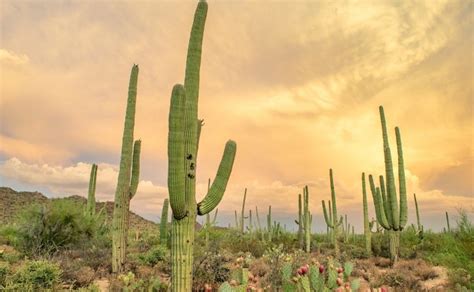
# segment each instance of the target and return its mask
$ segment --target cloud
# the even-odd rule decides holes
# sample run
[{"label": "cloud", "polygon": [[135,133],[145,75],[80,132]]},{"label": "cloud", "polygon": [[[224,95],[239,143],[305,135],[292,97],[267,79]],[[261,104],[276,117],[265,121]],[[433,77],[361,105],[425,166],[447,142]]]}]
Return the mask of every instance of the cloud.
[{"label": "cloud", "polygon": [[14,52],[3,49],[0,49],[0,64],[13,65],[24,65],[28,63],[29,62],[29,58],[27,55],[23,54],[18,54]]}]

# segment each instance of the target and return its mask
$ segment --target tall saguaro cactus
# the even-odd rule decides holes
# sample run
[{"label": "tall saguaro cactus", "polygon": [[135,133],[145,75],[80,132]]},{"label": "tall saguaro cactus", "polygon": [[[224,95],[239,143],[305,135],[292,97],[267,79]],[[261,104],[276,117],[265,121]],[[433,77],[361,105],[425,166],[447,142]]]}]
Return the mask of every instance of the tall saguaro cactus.
[{"label": "tall saguaro cactus", "polygon": [[94,163],[91,168],[91,169],[88,192],[87,207],[87,211],[89,215],[95,215],[96,205],[95,193],[96,189],[96,184],[97,172],[98,166]]},{"label": "tall saguaro cactus", "polygon": [[168,233],[168,218],[169,200],[165,199],[163,203],[162,211],[161,215],[160,224],[160,243],[163,247],[167,245]]},{"label": "tall saguaro cactus", "polygon": [[216,175],[209,190],[203,200],[197,204],[195,194],[197,157],[199,138],[203,121],[198,120],[198,103],[201,55],[203,35],[208,6],[205,1],[200,1],[197,6],[189,42],[184,85],[175,85],[172,92],[169,117],[168,152],[168,183],[170,203],[173,214],[171,237],[171,256],[172,270],[171,283],[172,291],[191,291],[192,285],[193,252],[196,215],[205,215],[213,210],[221,200],[226,188],[231,172],[236,151],[236,143],[230,139],[226,144],[225,150]]},{"label": "tall saguaro cactus", "polygon": [[407,208],[406,185],[404,169],[404,163],[401,136],[399,128],[395,128],[397,148],[398,160],[399,197],[399,206],[397,202],[397,198],[391,152],[389,145],[386,123],[383,107],[379,107],[382,129],[383,143],[385,166],[386,182],[383,181],[383,177],[380,177],[380,188],[376,188],[371,174],[369,177],[370,186],[373,197],[377,220],[381,225],[385,229],[389,232],[390,242],[390,253],[392,262],[396,262],[398,258],[399,248],[399,234],[406,224],[407,220]]},{"label": "tall saguaro cactus", "polygon": [[339,254],[338,243],[338,232],[340,228],[343,223],[343,217],[341,216],[338,222],[337,209],[336,200],[336,196],[334,186],[333,174],[332,169],[329,170],[330,180],[330,184],[332,204],[332,216],[330,217],[327,212],[325,202],[326,201],[322,200],[322,204],[324,216],[327,226],[333,230],[332,235],[333,233],[332,239],[336,254],[337,255]]},{"label": "tall saguaro cactus", "polygon": [[311,225],[312,217],[309,210],[309,195],[308,186],[305,186],[303,190],[304,204],[303,210],[304,210],[303,218],[304,222],[304,233],[305,247],[305,251],[309,253],[311,248],[310,244],[311,236]]},{"label": "tall saguaro cactus", "polygon": [[138,74],[139,70],[138,65],[133,65],[131,72],[128,93],[127,107],[123,134],[121,155],[117,186],[115,194],[112,233],[112,271],[115,273],[122,272],[126,254],[128,229],[129,225],[129,210],[130,202],[137,190],[139,179],[140,156],[141,144],[140,140],[134,141],[134,128],[137,88]]},{"label": "tall saguaro cactus", "polygon": [[365,173],[362,173],[362,184],[363,204],[363,210],[364,226],[364,230],[365,246],[367,255],[371,256],[371,231],[368,213],[368,208],[367,197],[366,186]]}]

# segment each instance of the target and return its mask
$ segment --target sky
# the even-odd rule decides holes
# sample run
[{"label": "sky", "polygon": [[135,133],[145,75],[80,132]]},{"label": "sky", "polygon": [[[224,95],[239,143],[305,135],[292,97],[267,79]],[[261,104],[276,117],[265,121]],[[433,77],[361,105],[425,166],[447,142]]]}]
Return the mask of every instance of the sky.
[{"label": "sky", "polygon": [[[412,194],[416,192],[425,229],[442,230],[445,225],[444,212],[448,211],[454,223],[459,208],[465,209],[472,217],[474,209],[473,1],[413,1],[218,1],[210,0],[202,56],[199,116],[205,120],[200,142],[197,177],[197,199],[204,197],[208,178],[214,178],[226,141],[231,138],[237,142],[237,155],[226,193],[219,207],[218,225],[233,224],[234,210],[240,210],[244,189],[248,187],[247,206],[253,209],[258,206],[261,219],[272,204],[273,217],[294,230],[298,207],[297,198],[306,184],[309,188],[314,231],[326,230],[320,201],[330,199],[329,168],[334,170],[338,209],[360,233],[362,229],[362,205],[361,172],[377,175],[385,173],[378,105],[384,106],[395,161],[395,125],[401,128],[408,190],[409,223],[416,222]],[[72,195],[86,196],[91,163],[98,163],[97,196],[98,201],[113,200],[117,178],[129,75],[133,64],[139,64],[139,73],[135,137],[142,140],[141,179],[137,193],[131,203],[132,211],[155,221],[159,219],[163,200],[167,197],[167,134],[170,93],[174,84],[183,82],[187,47],[196,1],[25,1],[1,0],[0,8],[0,185],[26,191],[40,191],[51,198]],[[371,197],[369,192],[369,214],[375,216]]]}]

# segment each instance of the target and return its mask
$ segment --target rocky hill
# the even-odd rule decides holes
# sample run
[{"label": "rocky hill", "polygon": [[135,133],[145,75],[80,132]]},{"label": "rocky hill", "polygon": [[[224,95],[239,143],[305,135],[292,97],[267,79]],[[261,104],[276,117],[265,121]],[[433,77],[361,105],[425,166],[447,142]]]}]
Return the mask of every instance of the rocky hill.
[{"label": "rocky hill", "polygon": [[[50,199],[38,192],[18,192],[8,187],[0,187],[0,225],[12,222],[19,213],[22,210],[26,207],[33,204],[47,204],[52,200],[57,200],[55,199]],[[141,229],[155,228],[156,224],[154,222],[147,220],[136,214],[130,211],[130,224],[131,228],[136,229],[136,228]],[[113,202],[97,202],[96,207],[97,213],[104,207],[104,211],[107,215],[107,222],[112,222],[113,208]],[[60,199],[65,200],[72,200],[80,203],[85,206],[87,201],[85,198],[76,195]]]}]

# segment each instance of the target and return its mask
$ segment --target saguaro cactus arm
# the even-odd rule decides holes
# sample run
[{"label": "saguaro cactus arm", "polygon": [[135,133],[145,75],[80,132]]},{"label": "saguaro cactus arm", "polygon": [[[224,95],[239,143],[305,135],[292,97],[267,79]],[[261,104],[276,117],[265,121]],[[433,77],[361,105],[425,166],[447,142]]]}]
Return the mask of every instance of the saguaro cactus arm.
[{"label": "saguaro cactus arm", "polygon": [[391,227],[387,219],[384,208],[382,198],[380,193],[380,189],[375,187],[375,184],[372,175],[369,175],[369,182],[372,195],[374,203],[377,220],[385,229],[391,229]]},{"label": "saguaro cactus arm", "polygon": [[398,166],[399,186],[400,214],[399,229],[402,230],[406,224],[408,215],[407,214],[407,203],[406,184],[404,168],[404,164],[402,144],[400,130],[397,126],[395,129],[396,137],[397,148],[398,160]]},{"label": "saguaro cactus arm", "polygon": [[232,169],[235,157],[237,147],[235,141],[229,140],[226,144],[225,150],[215,178],[207,194],[203,200],[197,205],[197,210],[199,215],[204,215],[212,211],[218,204],[221,200],[225,191]]},{"label": "saguaro cactus arm", "polygon": [[133,198],[136,193],[138,186],[139,183],[140,165],[141,141],[142,140],[136,140],[134,143],[133,151],[132,164],[131,178],[130,185],[130,200]]},{"label": "saguaro cactus arm", "polygon": [[168,185],[171,209],[172,209],[174,218],[181,219],[185,217],[187,213],[185,195],[185,173],[184,166],[185,162],[184,135],[185,130],[184,126],[185,104],[185,91],[183,86],[178,84],[173,87],[171,98],[169,117],[168,151]]},{"label": "saguaro cactus arm", "polygon": [[97,170],[97,165],[93,164],[91,168],[91,169],[88,192],[87,209],[90,215],[96,214],[95,213],[95,199],[96,184]]}]

